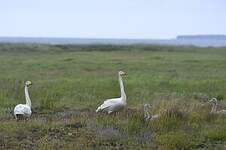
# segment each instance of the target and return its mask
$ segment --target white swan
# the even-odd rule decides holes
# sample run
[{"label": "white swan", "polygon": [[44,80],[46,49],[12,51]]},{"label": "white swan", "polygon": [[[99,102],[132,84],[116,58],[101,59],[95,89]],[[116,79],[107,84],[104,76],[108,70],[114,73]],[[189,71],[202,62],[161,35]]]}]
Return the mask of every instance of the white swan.
[{"label": "white swan", "polygon": [[31,109],[31,100],[29,96],[28,89],[29,86],[33,84],[32,83],[31,81],[26,81],[25,84],[25,94],[26,104],[19,104],[15,106],[14,111],[14,115],[17,120],[19,119],[28,118],[30,117],[32,112]]},{"label": "white swan", "polygon": [[126,100],[126,95],[124,89],[123,81],[122,80],[122,76],[125,75],[125,72],[121,71],[118,72],[119,80],[121,95],[121,97],[117,98],[109,99],[105,100],[103,104],[99,106],[96,110],[96,112],[107,112],[109,114],[113,112],[117,112],[121,110],[127,105]]},{"label": "white swan", "polygon": [[210,99],[208,102],[213,104],[212,105],[211,113],[224,114],[226,114],[226,110],[218,110],[220,111],[217,110],[218,100],[215,98]]},{"label": "white swan", "polygon": [[144,119],[146,120],[150,120],[148,119],[153,120],[158,118],[161,116],[159,114],[153,115],[150,114],[149,110],[151,107],[151,105],[149,104],[144,104],[143,110],[144,112]]}]

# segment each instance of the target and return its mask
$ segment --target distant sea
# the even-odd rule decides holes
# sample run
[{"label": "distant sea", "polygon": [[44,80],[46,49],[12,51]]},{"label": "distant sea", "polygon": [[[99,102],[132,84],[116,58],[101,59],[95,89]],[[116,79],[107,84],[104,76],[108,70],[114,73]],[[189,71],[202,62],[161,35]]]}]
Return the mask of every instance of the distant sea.
[{"label": "distant sea", "polygon": [[0,43],[28,43],[49,44],[123,44],[121,45],[128,44],[151,44],[180,45],[191,45],[203,47],[226,47],[226,35],[191,35],[193,36],[187,35],[181,35],[174,39],[114,39],[88,38],[55,38],[29,37],[0,37]]}]

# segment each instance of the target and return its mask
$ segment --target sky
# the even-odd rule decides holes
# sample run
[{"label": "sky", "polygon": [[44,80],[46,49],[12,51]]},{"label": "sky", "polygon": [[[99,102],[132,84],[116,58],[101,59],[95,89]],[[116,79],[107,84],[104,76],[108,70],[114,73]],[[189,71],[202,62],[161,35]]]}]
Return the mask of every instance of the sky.
[{"label": "sky", "polygon": [[174,38],[178,35],[217,34],[226,34],[226,0],[0,0],[0,36],[35,37],[63,37],[86,38],[113,38],[158,39],[163,39]]}]

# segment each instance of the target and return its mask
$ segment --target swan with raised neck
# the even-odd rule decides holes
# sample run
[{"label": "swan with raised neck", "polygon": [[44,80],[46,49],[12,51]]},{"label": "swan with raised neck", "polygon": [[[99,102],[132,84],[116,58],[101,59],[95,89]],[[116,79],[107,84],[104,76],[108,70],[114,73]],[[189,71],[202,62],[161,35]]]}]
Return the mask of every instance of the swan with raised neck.
[{"label": "swan with raised neck", "polygon": [[25,96],[26,104],[19,104],[15,106],[14,111],[14,115],[17,120],[20,119],[24,118],[28,118],[30,117],[32,113],[31,109],[32,105],[31,106],[31,101],[28,90],[29,86],[33,85],[32,84],[32,82],[30,81],[26,81],[25,83],[25,87],[24,92],[25,90]]},{"label": "swan with raised neck", "polygon": [[120,92],[121,94],[119,98],[114,98],[105,100],[103,104],[99,106],[96,110],[96,112],[107,112],[109,114],[113,112],[117,112],[121,110],[126,107],[127,104],[126,99],[127,99],[126,94],[124,88],[123,79],[122,81],[122,76],[126,74],[125,72],[121,71],[118,72],[118,73],[120,88]]}]

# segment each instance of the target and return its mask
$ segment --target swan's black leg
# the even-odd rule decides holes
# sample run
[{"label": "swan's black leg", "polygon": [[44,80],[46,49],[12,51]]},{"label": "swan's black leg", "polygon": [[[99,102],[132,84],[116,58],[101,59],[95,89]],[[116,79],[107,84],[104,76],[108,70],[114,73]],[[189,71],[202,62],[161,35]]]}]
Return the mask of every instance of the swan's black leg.
[{"label": "swan's black leg", "polygon": [[22,120],[24,120],[25,119],[23,115],[21,114],[16,114],[16,119],[17,121]]}]

